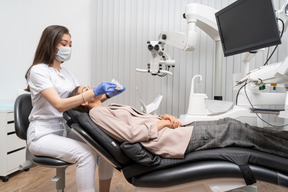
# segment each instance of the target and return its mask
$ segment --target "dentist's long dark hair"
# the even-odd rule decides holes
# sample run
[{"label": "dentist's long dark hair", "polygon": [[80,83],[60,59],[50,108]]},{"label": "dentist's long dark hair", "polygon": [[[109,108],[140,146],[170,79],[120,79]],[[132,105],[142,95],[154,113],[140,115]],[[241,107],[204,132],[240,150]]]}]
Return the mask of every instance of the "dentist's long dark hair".
[{"label": "dentist's long dark hair", "polygon": [[[42,63],[52,66],[53,64],[54,59],[57,52],[57,47],[56,47],[60,42],[62,39],[63,34],[67,34],[71,36],[68,29],[66,27],[57,25],[52,25],[47,27],[46,27],[42,34],[37,48],[35,54],[34,59],[32,64],[27,71],[25,75],[25,79],[27,80],[29,73],[29,72],[33,66]],[[30,89],[28,85],[26,89],[26,91],[30,91]]]}]

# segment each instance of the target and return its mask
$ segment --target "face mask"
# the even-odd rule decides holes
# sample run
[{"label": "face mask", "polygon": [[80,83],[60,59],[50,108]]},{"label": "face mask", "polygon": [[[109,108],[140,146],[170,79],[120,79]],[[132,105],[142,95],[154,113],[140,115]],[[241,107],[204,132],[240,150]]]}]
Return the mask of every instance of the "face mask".
[{"label": "face mask", "polygon": [[58,49],[58,51],[55,57],[56,57],[57,60],[62,62],[67,61],[70,59],[71,55],[72,48],[70,47],[57,47]]}]

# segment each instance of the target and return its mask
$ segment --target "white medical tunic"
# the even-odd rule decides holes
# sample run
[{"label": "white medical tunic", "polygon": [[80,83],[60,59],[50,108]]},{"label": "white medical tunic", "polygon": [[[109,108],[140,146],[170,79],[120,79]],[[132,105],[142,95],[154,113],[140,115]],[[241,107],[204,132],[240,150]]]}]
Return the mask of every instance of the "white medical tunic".
[{"label": "white medical tunic", "polygon": [[[55,68],[51,67],[46,64],[37,64],[31,68],[28,77],[28,84],[30,88],[33,108],[29,117],[30,125],[28,131],[28,137],[30,132],[37,132],[37,138],[45,135],[50,133],[59,131],[59,126],[55,127],[55,124],[62,124],[63,118],[62,113],[56,110],[41,94],[42,91],[48,88],[55,88],[61,98],[67,98],[73,89],[77,86],[80,86],[74,75],[69,71],[62,67],[59,73]],[[60,129],[63,129],[64,125],[62,125]],[[38,126],[34,125],[38,123]]]}]

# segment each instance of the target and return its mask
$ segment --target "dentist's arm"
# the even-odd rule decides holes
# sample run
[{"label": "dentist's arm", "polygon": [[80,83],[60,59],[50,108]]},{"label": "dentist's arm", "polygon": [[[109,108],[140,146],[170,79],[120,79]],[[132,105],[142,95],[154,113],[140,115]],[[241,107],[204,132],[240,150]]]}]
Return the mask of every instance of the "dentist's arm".
[{"label": "dentist's arm", "polygon": [[87,91],[83,93],[82,94],[67,98],[61,98],[58,93],[53,87],[49,88],[46,89],[41,92],[42,95],[54,108],[60,112],[63,112],[69,110],[78,106],[82,104],[84,100],[86,101],[90,99],[95,97],[113,92],[115,89],[116,85],[110,82],[102,82],[97,86],[92,89]]}]

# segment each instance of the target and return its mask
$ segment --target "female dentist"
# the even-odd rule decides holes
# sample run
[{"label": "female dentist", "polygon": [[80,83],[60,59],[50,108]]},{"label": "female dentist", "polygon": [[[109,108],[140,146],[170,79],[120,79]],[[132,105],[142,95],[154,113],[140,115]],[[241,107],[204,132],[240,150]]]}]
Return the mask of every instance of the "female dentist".
[{"label": "female dentist", "polygon": [[[68,29],[63,26],[53,25],[47,27],[43,32],[36,50],[33,63],[28,70],[25,76],[28,84],[27,90],[31,92],[31,95],[33,108],[29,117],[30,124],[27,133],[27,145],[30,152],[35,155],[54,157],[70,163],[76,163],[76,179],[78,192],[95,192],[94,184],[97,155],[93,149],[86,144],[74,133],[66,128],[66,124],[62,116],[62,112],[73,108],[88,100],[97,96],[102,95],[103,101],[120,93],[126,89],[116,91],[116,85],[110,82],[103,82],[89,91],[73,97],[67,98],[69,94],[75,87],[79,85],[73,74],[60,65],[70,59],[72,41]],[[111,179],[113,174],[113,167],[108,164],[104,159],[100,158],[98,169],[99,181],[99,188],[100,192],[109,191]]]}]

